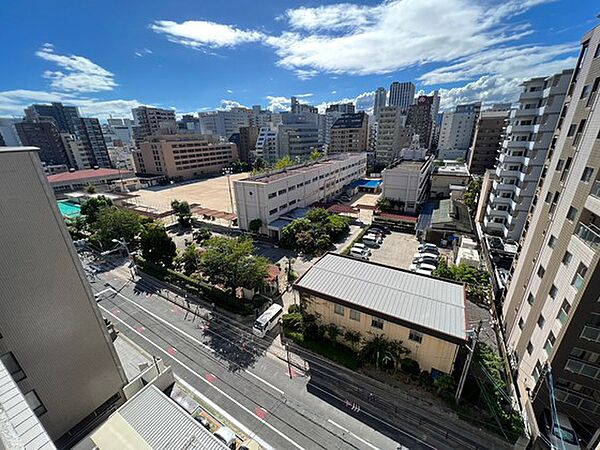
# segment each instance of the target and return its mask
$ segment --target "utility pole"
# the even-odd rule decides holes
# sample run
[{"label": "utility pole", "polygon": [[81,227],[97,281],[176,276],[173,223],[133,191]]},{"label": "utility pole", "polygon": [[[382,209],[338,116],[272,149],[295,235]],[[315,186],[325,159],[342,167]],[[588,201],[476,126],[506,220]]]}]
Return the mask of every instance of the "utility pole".
[{"label": "utility pole", "polygon": [[464,386],[475,351],[477,343],[479,339],[479,335],[482,327],[482,321],[480,320],[478,324],[472,344],[471,348],[467,347],[469,351],[459,382],[456,393],[455,398],[456,403],[458,404],[460,400]]}]

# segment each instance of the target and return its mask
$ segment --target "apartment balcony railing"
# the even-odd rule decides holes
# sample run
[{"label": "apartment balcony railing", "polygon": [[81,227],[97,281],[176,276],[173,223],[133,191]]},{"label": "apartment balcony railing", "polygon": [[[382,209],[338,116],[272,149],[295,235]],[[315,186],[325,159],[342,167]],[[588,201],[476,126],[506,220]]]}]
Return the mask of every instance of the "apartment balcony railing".
[{"label": "apartment balcony railing", "polygon": [[583,361],[576,360],[569,358],[565,366],[565,369],[570,372],[588,377],[592,379],[600,380],[600,367],[595,365],[590,364]]},{"label": "apartment balcony railing", "polygon": [[591,195],[597,198],[600,198],[600,180],[596,181],[595,181],[590,194]]},{"label": "apartment balcony railing", "polygon": [[584,242],[590,248],[595,251],[600,248],[600,229],[592,224],[588,225],[582,224],[584,223],[579,223],[576,228],[574,234]]},{"label": "apartment balcony railing", "polygon": [[593,342],[600,343],[600,328],[597,327],[592,325],[585,325],[581,334],[581,338],[588,340]]},{"label": "apartment balcony railing", "polygon": [[583,396],[577,393],[564,389],[560,387],[555,387],[555,396],[557,400],[568,404],[578,409],[590,412],[596,414],[600,414],[600,403],[589,398]]}]

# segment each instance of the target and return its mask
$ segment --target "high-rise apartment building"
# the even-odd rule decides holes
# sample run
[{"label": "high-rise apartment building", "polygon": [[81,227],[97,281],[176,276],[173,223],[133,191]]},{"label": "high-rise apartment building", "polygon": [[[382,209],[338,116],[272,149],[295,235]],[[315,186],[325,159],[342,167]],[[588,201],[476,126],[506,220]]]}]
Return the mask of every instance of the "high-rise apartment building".
[{"label": "high-rise apartment building", "polygon": [[481,106],[481,102],[465,105],[458,105],[453,112],[444,112],[438,143],[438,149],[446,150],[453,149],[468,150],[471,144],[479,115]]},{"label": "high-rise apartment building", "polygon": [[534,78],[525,82],[519,100],[519,107],[511,112],[509,121],[496,168],[496,178],[489,198],[483,225],[487,233],[501,236],[516,241],[520,239],[535,192],[552,142],[566,92],[568,88],[572,70],[566,70],[561,73],[545,78]]},{"label": "high-rise apartment building", "polygon": [[69,161],[61,138],[60,132],[54,120],[39,122],[22,122],[15,124],[17,132],[23,145],[28,146],[34,146],[39,148],[39,158],[48,165],[68,165]]},{"label": "high-rise apartment building", "polygon": [[3,237],[0,241],[0,357],[34,412],[59,448],[68,447],[108,417],[125,400],[122,391],[126,379],[106,327],[44,173],[36,149],[9,147],[0,151],[0,183],[2,192],[0,222]]},{"label": "high-rise apartment building", "polygon": [[290,113],[282,113],[282,122],[278,127],[277,135],[278,143],[278,151],[279,157],[288,155],[293,158],[298,158],[303,159],[309,156],[312,151],[321,149],[320,135],[321,133],[318,114],[312,113],[304,113],[300,114]]},{"label": "high-rise apartment building", "polygon": [[221,136],[227,138],[233,134],[239,132],[241,127],[246,127],[251,125],[253,115],[253,111],[250,109],[242,107],[234,107],[228,110],[221,110],[216,112],[217,116],[216,121],[216,134]]},{"label": "high-rise apartment building", "polygon": [[368,139],[369,133],[368,122],[368,118],[367,114],[363,112],[358,113],[344,114],[334,123],[331,129],[331,137],[330,144],[328,148],[328,153],[360,152],[364,152],[368,150]]},{"label": "high-rise apartment building", "polygon": [[88,149],[80,139],[78,139],[76,135],[67,133],[60,133],[61,138],[69,163],[69,167],[79,170],[89,169],[93,168],[95,164],[95,160],[92,154],[88,150]]},{"label": "high-rise apartment building", "polygon": [[291,99],[291,113],[295,114],[310,113],[317,114],[318,112],[318,108],[307,104],[304,104],[300,103],[296,97],[292,96]]},{"label": "high-rise apartment building", "polygon": [[5,146],[20,146],[21,142],[15,126],[15,124],[21,121],[21,120],[9,118],[0,118],[0,136]]},{"label": "high-rise apartment building", "polygon": [[149,137],[139,145],[139,150],[134,152],[134,159],[136,167],[136,171],[144,174],[161,175],[177,181],[197,178],[208,174],[219,173],[223,167],[230,165],[238,156],[236,144],[225,141],[216,136],[186,133],[182,134],[157,135]]},{"label": "high-rise apartment building", "polygon": [[72,134],[76,134],[77,130],[77,122],[80,117],[78,108],[74,106],[65,106],[61,103],[55,102],[57,103],[45,104],[34,104],[25,109],[26,121],[33,122],[47,121],[52,119],[60,132],[66,132]]},{"label": "high-rise apartment building", "polygon": [[431,147],[433,127],[432,113],[434,101],[434,97],[422,95],[417,98],[417,103],[410,106],[408,109],[407,119],[406,124],[414,128],[415,133],[419,135],[420,142],[423,147],[430,149]]},{"label": "high-rise apartment building", "polygon": [[504,110],[494,110],[481,112],[476,127],[472,145],[469,151],[468,160],[468,166],[470,174],[483,175],[486,170],[494,168],[496,164],[496,160],[501,147],[506,127],[506,123],[510,110],[509,108]]},{"label": "high-rise apartment building", "polygon": [[134,120],[134,128],[133,128],[135,140],[137,145],[142,142],[147,138],[153,135],[165,132],[166,129],[170,129],[174,132],[177,128],[176,119],[174,110],[173,110],[142,106],[132,109],[132,113]]},{"label": "high-rise apartment building", "polygon": [[346,103],[334,104],[330,104],[326,109],[326,113],[329,112],[339,112],[343,114],[353,114],[356,112],[354,103],[350,102]]},{"label": "high-rise apartment building", "polygon": [[415,103],[415,85],[411,82],[393,82],[390,86],[388,102],[388,106],[399,106],[402,112],[407,112],[410,106]]},{"label": "high-rise apartment building", "polygon": [[377,134],[375,146],[375,159],[377,164],[387,166],[399,158],[401,149],[410,145],[414,131],[411,127],[405,127],[406,116],[402,115],[399,106],[389,106],[380,108],[380,115],[377,127]]},{"label": "high-rise apartment building", "polygon": [[239,133],[240,137],[240,141],[238,147],[239,159],[244,162],[250,162],[252,153],[254,153],[259,133],[259,128],[255,126],[245,126],[240,128]]},{"label": "high-rise apartment building", "polygon": [[[518,258],[511,272],[511,279],[502,309],[507,344],[516,376],[520,399],[530,420],[534,436],[543,431],[541,417],[555,402],[558,412],[568,417],[588,448],[597,448],[600,443],[600,308],[598,287],[600,283],[600,147],[600,109],[598,92],[600,87],[600,26],[584,35],[578,60],[570,81],[562,109],[549,101],[548,92],[560,87],[567,72],[536,82],[527,82],[523,94],[532,98],[536,110],[545,114],[548,109],[561,111],[555,136],[551,141],[545,176],[539,187]],[[521,116],[517,113],[512,119],[535,120],[532,116]],[[528,88],[542,86],[540,103],[539,91]],[[512,122],[514,134],[521,125]],[[533,126],[545,127],[543,120]],[[553,101],[558,101],[563,94],[557,94]]]},{"label": "high-rise apartment building", "polygon": [[255,150],[255,157],[264,159],[266,161],[272,162],[278,159],[278,148],[277,129],[273,129],[268,127],[261,127],[257,138]]},{"label": "high-rise apartment building", "polygon": [[83,143],[86,148],[88,153],[94,158],[94,166],[108,168],[112,167],[103,133],[102,128],[97,118],[79,118],[76,123],[76,134]]},{"label": "high-rise apartment building", "polygon": [[379,87],[375,92],[374,104],[373,109],[373,114],[376,121],[379,121],[380,114],[381,108],[386,106],[387,93],[384,87]]}]

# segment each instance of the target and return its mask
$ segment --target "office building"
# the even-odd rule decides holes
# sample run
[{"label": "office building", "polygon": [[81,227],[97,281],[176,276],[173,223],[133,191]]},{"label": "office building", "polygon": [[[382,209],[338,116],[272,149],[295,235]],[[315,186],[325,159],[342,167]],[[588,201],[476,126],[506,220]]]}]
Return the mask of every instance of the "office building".
[{"label": "office building", "polygon": [[375,92],[374,104],[373,111],[374,116],[376,121],[379,121],[380,117],[380,110],[386,106],[387,94],[385,88],[379,86]]},{"label": "office building", "polygon": [[[598,91],[600,87],[600,26],[583,36],[580,53],[568,87],[557,128],[557,139],[551,141],[547,165],[548,169],[540,185],[517,260],[511,271],[511,279],[502,308],[505,333],[522,405],[527,415],[534,438],[545,431],[542,416],[550,412],[554,402],[559,413],[569,417],[585,448],[598,448],[600,442],[600,307],[598,288],[600,281],[599,247],[600,243],[600,177],[600,115]],[[520,103],[525,104],[525,97],[531,97],[539,112],[549,109],[554,111],[556,103],[551,103],[547,93],[563,85],[564,72],[543,80],[526,82]],[[520,120],[525,111],[521,107],[511,119]],[[541,85],[542,91],[528,89]],[[554,101],[560,100],[563,94],[556,94]],[[544,127],[543,120],[537,123],[540,129]],[[529,115],[522,120],[536,120]],[[553,389],[548,385],[553,379]]]},{"label": "office building", "polygon": [[483,175],[486,170],[494,168],[496,164],[496,160],[500,151],[506,127],[507,118],[510,112],[510,108],[503,110],[482,111],[478,120],[473,140],[468,156],[468,163],[469,171],[475,175]]},{"label": "office building", "polygon": [[269,162],[275,162],[278,158],[278,154],[277,129],[272,129],[267,127],[260,128],[256,143],[255,152],[255,158],[261,158]]},{"label": "office building", "polygon": [[21,142],[17,131],[15,125],[16,123],[21,122],[21,120],[9,118],[0,118],[0,138],[3,142],[2,146],[20,146]]},{"label": "office building", "polygon": [[200,126],[200,122],[199,118],[193,115],[189,114],[184,114],[181,119],[177,121],[178,129],[181,131],[188,131],[197,133],[201,133]]},{"label": "office building", "polygon": [[102,126],[102,129],[107,146],[121,147],[125,146],[133,148],[135,144],[134,140],[133,123],[131,119],[123,118],[109,118],[106,124]]},{"label": "office building", "polygon": [[294,289],[300,293],[300,301],[306,312],[314,314],[322,325],[334,324],[342,329],[358,332],[368,341],[370,335],[381,335],[390,340],[400,341],[409,352],[406,356],[417,361],[421,370],[430,372],[433,376],[452,373],[460,348],[467,343],[466,296],[464,284],[416,274],[408,271],[333,253],[326,253],[294,283]]},{"label": "office building", "polygon": [[434,157],[426,155],[426,149],[412,148],[401,150],[401,160],[382,170],[382,176],[383,180],[382,197],[387,198],[395,202],[399,206],[402,211],[413,214],[418,213],[421,207],[428,199],[431,174],[433,167]]},{"label": "office building", "polygon": [[525,82],[519,100],[519,107],[511,112],[509,121],[496,168],[496,176],[486,211],[486,216],[483,223],[485,231],[489,234],[497,235],[510,240],[518,241],[522,234],[544,165],[547,161],[549,148],[552,143],[565,95],[567,91],[572,71],[566,70],[561,73],[545,78],[535,78]]},{"label": "office building", "polygon": [[365,152],[368,148],[368,118],[367,114],[363,112],[358,113],[344,114],[334,123],[331,129],[330,144],[328,150],[328,154],[350,152]]},{"label": "office building", "polygon": [[314,114],[318,114],[318,108],[315,107],[307,104],[304,104],[300,103],[296,97],[292,96],[291,99],[291,113],[295,114],[310,113]]},{"label": "office building", "polygon": [[389,93],[388,104],[390,106],[398,106],[403,113],[407,112],[410,106],[415,103],[415,85],[411,82],[393,82],[390,87]]},{"label": "office building", "polygon": [[134,125],[133,129],[136,145],[138,145],[150,136],[165,132],[165,130],[170,130],[174,133],[177,128],[176,119],[174,110],[141,106],[132,109],[132,113],[134,120]]},{"label": "office building", "polygon": [[240,107],[235,107],[228,110],[221,110],[216,112],[216,134],[227,139],[234,133],[239,133],[241,127],[246,127],[251,125],[253,113],[251,109]]},{"label": "office building", "polygon": [[56,102],[49,104],[34,104],[25,109],[25,113],[26,121],[31,122],[42,122],[50,120],[53,120],[56,126],[60,132],[66,132],[72,134],[77,134],[77,122],[80,117],[78,108],[74,106],[64,106],[62,103]]},{"label": "office building", "polygon": [[379,120],[377,124],[377,135],[375,147],[375,159],[377,164],[387,166],[399,158],[401,148],[410,146],[414,132],[414,128],[405,126],[406,116],[402,115],[399,106],[389,106],[380,108],[379,116]]},{"label": "office building", "polygon": [[86,146],[82,141],[78,139],[76,135],[67,133],[60,133],[61,140],[67,156],[68,162],[68,167],[77,170],[89,169],[95,167],[95,159]]},{"label": "office building", "polygon": [[408,109],[407,119],[406,124],[413,127],[415,133],[419,135],[421,145],[427,149],[431,149],[433,126],[432,114],[434,99],[432,96],[426,96],[422,95],[418,97],[416,104],[411,105]]},{"label": "office building", "polygon": [[292,158],[306,159],[314,150],[321,150],[319,119],[318,114],[312,113],[281,113],[282,122],[278,127],[277,135],[278,143],[278,155],[281,157],[288,155]]},{"label": "office building", "polygon": [[222,168],[229,165],[238,158],[237,148],[235,144],[210,135],[187,134],[157,135],[149,137],[139,145],[139,150],[134,151],[134,159],[137,173],[152,175],[161,175],[177,181],[196,178],[220,172]]},{"label": "office building", "polygon": [[470,148],[476,126],[480,112],[481,102],[472,104],[458,105],[453,112],[443,112],[443,118],[439,136],[438,149],[457,149],[466,150]]},{"label": "office building", "polygon": [[276,220],[298,208],[305,208],[315,203],[329,200],[341,194],[350,183],[365,176],[366,172],[367,157],[365,153],[343,153],[317,162],[309,163],[250,177],[243,180],[233,181],[238,222],[241,229],[248,230],[249,223],[255,219],[260,219],[262,223],[260,232],[275,237],[279,237],[279,231],[290,221]]},{"label": "office building", "polygon": [[435,90],[432,95],[433,100],[432,101],[432,109],[431,107],[432,120],[435,125],[437,117],[439,113],[440,102],[441,98],[438,90]]},{"label": "office building", "polygon": [[199,112],[199,119],[200,133],[204,135],[217,135],[217,114],[214,112]]},{"label": "office building", "polygon": [[76,134],[86,148],[89,155],[91,155],[94,161],[94,166],[108,168],[112,167],[110,159],[101,126],[97,118],[79,118],[76,123]]},{"label": "office building", "polygon": [[4,230],[0,247],[0,284],[2,288],[0,296],[0,358],[49,435],[59,448],[68,447],[108,417],[125,400],[122,391],[126,379],[99,309],[43,171],[36,149],[8,147],[0,151],[0,180],[4,213],[0,215],[0,229]]},{"label": "office building", "polygon": [[341,118],[343,114],[337,111],[327,111],[324,116],[324,120],[325,122],[324,127],[325,129],[324,140],[323,144],[325,149],[328,149],[331,142],[331,129],[336,121]]},{"label": "office building", "polygon": [[354,103],[350,102],[346,103],[336,104],[330,104],[326,109],[326,113],[329,112],[338,112],[344,114],[353,114],[356,112]]},{"label": "office building", "polygon": [[255,151],[259,133],[259,128],[255,126],[246,126],[240,127],[239,134],[239,142],[238,149],[239,159],[243,162],[250,162],[251,158]]},{"label": "office building", "polygon": [[34,146],[39,148],[39,158],[48,165],[68,165],[69,161],[61,137],[60,132],[54,120],[50,121],[38,122],[24,122],[16,123],[15,126],[21,142],[26,146]]}]

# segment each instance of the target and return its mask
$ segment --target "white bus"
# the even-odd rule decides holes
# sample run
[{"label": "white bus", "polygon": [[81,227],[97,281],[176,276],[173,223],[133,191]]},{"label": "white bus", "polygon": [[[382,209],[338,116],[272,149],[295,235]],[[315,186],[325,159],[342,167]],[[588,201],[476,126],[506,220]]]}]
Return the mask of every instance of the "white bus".
[{"label": "white bus", "polygon": [[283,310],[282,306],[276,304],[272,304],[255,322],[253,328],[253,334],[254,334],[260,337],[265,337],[266,333],[276,326],[282,316]]}]

